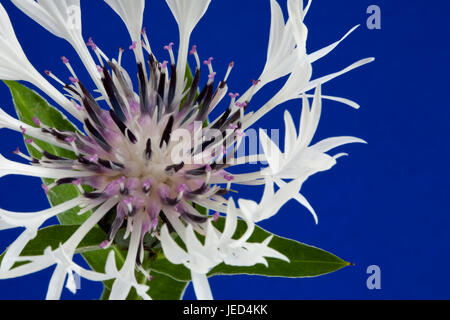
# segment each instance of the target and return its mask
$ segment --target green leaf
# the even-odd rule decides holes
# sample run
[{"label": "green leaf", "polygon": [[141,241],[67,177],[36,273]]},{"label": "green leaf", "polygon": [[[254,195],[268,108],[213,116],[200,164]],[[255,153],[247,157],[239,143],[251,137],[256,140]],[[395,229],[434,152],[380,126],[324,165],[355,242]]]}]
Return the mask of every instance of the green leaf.
[{"label": "green leaf", "polygon": [[160,273],[154,273],[154,277],[150,283],[150,289],[148,293],[153,300],[181,300],[184,294],[184,292],[189,282],[176,280],[170,277]]},{"label": "green leaf", "polygon": [[[56,225],[48,227],[39,230],[37,236],[28,243],[22,252],[20,256],[32,256],[41,255],[49,245],[52,249],[55,249],[62,243],[69,239],[79,227],[78,225],[74,226],[62,225]],[[106,238],[105,233],[98,228],[94,228],[85,237],[77,248],[76,253],[85,253],[91,251],[95,251],[99,249],[98,244]],[[0,256],[0,264],[5,254],[5,253]]]},{"label": "green leaf", "polygon": [[[276,277],[288,277],[297,278],[318,276],[336,271],[351,264],[328,252],[299,242],[274,235],[269,246],[283,254],[290,259],[290,263],[278,259],[268,258],[268,268],[262,264],[249,267],[242,267],[228,266],[223,263],[214,268],[207,276],[241,274],[256,275]],[[182,265],[174,265],[167,260],[163,255],[159,255],[155,260],[151,262],[150,268],[156,271],[167,275],[177,280],[186,281],[190,281],[190,273],[188,269]],[[273,234],[257,226],[249,242],[261,242]],[[235,237],[241,237],[246,229],[246,223],[239,219]],[[220,230],[224,227],[225,218],[219,218],[215,226]]]}]

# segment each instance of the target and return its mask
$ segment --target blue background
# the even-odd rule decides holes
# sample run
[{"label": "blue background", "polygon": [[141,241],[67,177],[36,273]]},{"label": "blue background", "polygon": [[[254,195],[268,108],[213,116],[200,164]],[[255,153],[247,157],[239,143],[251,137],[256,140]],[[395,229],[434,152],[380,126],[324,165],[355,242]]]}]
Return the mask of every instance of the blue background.
[{"label": "blue background", "polygon": [[[450,156],[448,140],[449,106],[449,45],[448,2],[432,5],[417,1],[345,0],[314,0],[306,21],[309,31],[308,51],[312,52],[338,39],[357,23],[363,25],[332,53],[314,65],[314,76],[318,77],[341,69],[361,58],[375,56],[377,61],[327,84],[323,88],[325,94],[342,96],[359,102],[363,108],[357,111],[334,102],[325,102],[323,115],[316,139],[340,135],[353,135],[368,140],[368,145],[350,145],[343,148],[351,157],[339,159],[338,165],[330,171],[313,176],[306,184],[303,191],[319,214],[320,223],[316,226],[306,210],[293,201],[285,206],[279,214],[261,226],[279,235],[295,239],[330,251],[356,265],[332,274],[310,279],[287,279],[250,276],[215,277],[210,280],[215,298],[222,299],[450,299],[450,232],[448,165]],[[192,42],[198,45],[202,59],[213,55],[218,73],[222,75],[231,59],[237,63],[230,80],[230,90],[243,93],[252,78],[258,77],[264,65],[269,31],[270,13],[268,0],[214,0],[209,10],[193,34]],[[18,37],[31,61],[39,71],[50,69],[57,75],[67,75],[59,57],[66,54],[83,80],[87,78],[69,45],[46,32],[7,1],[1,1],[10,15]],[[82,1],[84,38],[91,36],[108,55],[115,56],[119,46],[129,46],[128,36],[119,18],[101,1]],[[37,179],[13,176],[0,179],[0,207],[17,211],[34,211],[49,207]],[[148,1],[145,22],[153,49],[161,59],[168,59],[162,47],[171,41],[178,42],[177,26],[163,0]],[[43,299],[52,270],[46,271],[19,279],[0,281],[0,299]],[[257,125],[265,128],[283,128],[283,112],[287,107],[298,120],[300,113],[300,101],[294,101],[281,106]],[[100,295],[101,285],[83,280],[82,289],[75,297],[65,289],[63,299],[94,299]],[[380,5],[382,14],[382,30],[368,30],[366,26],[366,8],[373,4]],[[2,130],[0,152],[10,157],[10,152],[23,143],[20,135]],[[368,290],[366,286],[366,268],[374,264],[381,267],[381,290]],[[282,82],[278,81],[262,90],[255,99],[252,108],[259,106],[275,93]],[[1,107],[13,114],[11,98],[5,86],[0,84]],[[19,234],[19,230],[1,232],[0,252]],[[186,298],[194,298],[192,286],[188,287]],[[250,196],[257,199],[260,193],[259,189]],[[285,12],[285,0],[279,0]]]}]

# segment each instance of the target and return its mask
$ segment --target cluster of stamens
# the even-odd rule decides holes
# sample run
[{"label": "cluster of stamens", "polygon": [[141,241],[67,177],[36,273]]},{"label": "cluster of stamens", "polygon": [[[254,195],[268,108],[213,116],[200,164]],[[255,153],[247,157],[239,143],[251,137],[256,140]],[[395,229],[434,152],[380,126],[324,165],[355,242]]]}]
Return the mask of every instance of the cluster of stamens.
[{"label": "cluster of stamens", "polygon": [[[144,31],[142,46],[148,53],[148,69],[141,61],[137,63],[139,86],[138,95],[133,89],[130,78],[121,65],[123,49],[119,50],[118,60],[110,60],[90,38],[87,44],[94,52],[98,60],[97,70],[102,86],[99,90],[102,99],[95,98],[77,77],[68,59],[61,57],[71,74],[68,85],[47,70],[46,74],[62,85],[82,116],[85,133],[62,131],[48,127],[35,117],[32,122],[45,134],[49,135],[74,152],[73,158],[60,157],[43,150],[30,138],[25,141],[43,155],[40,159],[28,157],[16,149],[15,153],[27,159],[35,166],[90,172],[87,176],[60,179],[44,188],[47,193],[56,186],[66,184],[75,184],[86,198],[102,201],[115,196],[119,199],[114,218],[108,229],[108,238],[101,246],[108,246],[126,221],[130,222],[138,214],[145,214],[144,233],[157,231],[163,221],[172,228],[173,217],[179,216],[186,222],[196,225],[205,222],[209,217],[196,211],[196,205],[226,203],[224,196],[230,189],[233,176],[224,170],[227,166],[227,157],[231,157],[236,150],[238,141],[243,137],[242,122],[248,102],[237,102],[238,94],[230,93],[231,104],[215,121],[209,122],[208,116],[228,92],[227,80],[234,65],[230,64],[224,79],[215,87],[216,73],[212,66],[213,57],[203,61],[209,71],[207,84],[199,90],[201,65],[196,46],[189,52],[196,60],[196,69],[191,82],[182,93],[176,91],[177,81],[185,81],[184,75],[178,75],[171,43],[165,47],[170,57],[170,68],[167,61],[159,63],[151,51]],[[171,139],[174,132],[181,129],[189,132],[192,137],[209,129],[219,131],[222,136],[209,139],[191,139],[192,146],[183,159],[197,159],[200,154],[209,154],[198,161],[174,161],[173,152],[176,142]],[[102,108],[98,100],[106,100],[109,110]],[[134,41],[130,50],[138,50],[137,45]],[[85,186],[89,186],[95,190],[87,193]],[[212,215],[213,220],[218,218],[217,212]]]}]

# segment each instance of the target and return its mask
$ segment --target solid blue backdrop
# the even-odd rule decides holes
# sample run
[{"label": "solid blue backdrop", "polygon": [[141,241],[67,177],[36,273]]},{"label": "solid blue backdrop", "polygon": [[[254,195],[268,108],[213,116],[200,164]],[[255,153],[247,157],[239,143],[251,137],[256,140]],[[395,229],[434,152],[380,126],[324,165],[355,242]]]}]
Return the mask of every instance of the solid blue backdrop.
[{"label": "solid blue backdrop", "polygon": [[[319,224],[315,225],[308,211],[293,201],[284,207],[278,215],[260,225],[274,233],[331,251],[356,265],[322,277],[306,279],[287,279],[250,276],[222,276],[209,279],[216,299],[449,299],[450,232],[448,166],[450,155],[447,139],[450,113],[449,72],[448,15],[449,2],[425,6],[422,1],[344,0],[314,0],[306,21],[309,31],[308,51],[312,52],[337,40],[357,23],[362,25],[331,54],[314,65],[314,76],[318,77],[341,69],[361,58],[376,56],[377,61],[326,84],[323,89],[325,94],[341,96],[357,101],[362,106],[359,111],[334,102],[325,101],[323,114],[316,139],[340,135],[354,135],[367,140],[369,145],[351,145],[341,148],[351,155],[340,159],[332,170],[312,177],[304,186],[303,192],[318,212]],[[229,82],[231,91],[243,93],[252,78],[258,77],[264,65],[270,24],[269,0],[213,0],[209,10],[194,32],[191,42],[198,45],[202,58],[214,57],[218,74],[223,74],[232,59],[236,65]],[[65,55],[70,59],[82,80],[87,77],[69,44],[51,35],[7,1],[1,1],[10,15],[18,37],[29,58],[39,71],[50,69],[57,75],[67,74],[59,56]],[[84,37],[91,36],[108,55],[115,56],[119,46],[129,46],[129,39],[122,21],[102,1],[82,1]],[[0,179],[0,207],[16,211],[34,211],[49,207],[38,179],[13,176]],[[147,1],[145,22],[153,49],[161,59],[167,59],[163,46],[178,39],[176,24],[164,0]],[[40,299],[44,298],[52,269],[18,279],[0,281],[0,299]],[[264,128],[283,128],[283,111],[289,108],[296,120],[300,115],[300,100],[284,104],[257,124]],[[81,289],[75,297],[66,289],[62,299],[96,299],[101,291],[101,284],[83,280]],[[21,136],[2,130],[0,152],[10,157],[11,150],[23,145]],[[382,30],[370,30],[366,27],[367,9],[373,3],[381,7]],[[377,264],[381,269],[381,290],[368,290],[366,268]],[[257,108],[276,92],[280,85],[279,81],[261,91],[252,103],[252,108]],[[14,111],[9,92],[4,85],[0,85],[1,107],[12,115]],[[0,233],[0,253],[19,234],[20,229]],[[194,298],[193,288],[189,286],[185,298]],[[260,198],[259,190],[246,197]],[[286,0],[279,1],[286,14]],[[132,60],[129,55],[126,64],[132,69]]]}]

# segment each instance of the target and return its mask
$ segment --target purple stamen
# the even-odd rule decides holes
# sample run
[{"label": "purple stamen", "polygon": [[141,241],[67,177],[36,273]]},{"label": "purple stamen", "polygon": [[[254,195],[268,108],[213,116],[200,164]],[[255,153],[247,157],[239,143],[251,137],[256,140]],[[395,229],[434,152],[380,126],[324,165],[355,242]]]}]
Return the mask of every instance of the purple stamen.
[{"label": "purple stamen", "polygon": [[106,248],[109,244],[110,243],[109,240],[105,240],[99,244],[99,247],[102,249]]},{"label": "purple stamen", "polygon": [[88,40],[88,42],[86,44],[87,46],[92,48],[92,50],[96,51],[97,49],[97,47],[93,41],[92,37],[91,36]]},{"label": "purple stamen", "polygon": [[211,57],[209,59],[204,61],[204,64],[207,65],[211,65],[211,64],[214,59],[215,58]]},{"label": "purple stamen", "polygon": [[75,141],[75,137],[66,137],[64,141],[70,144],[74,142]]},{"label": "purple stamen", "polygon": [[223,174],[225,175],[223,176],[225,180],[230,181],[234,180],[234,177],[232,175],[225,173],[227,174]]},{"label": "purple stamen", "polygon": [[181,193],[188,190],[188,186],[187,185],[183,183],[183,184],[180,185],[177,190],[178,193]]},{"label": "purple stamen", "polygon": [[159,68],[161,69],[165,69],[167,67],[168,61],[163,61],[165,62],[159,63]]},{"label": "purple stamen", "polygon": [[128,205],[132,203],[132,199],[134,198],[131,197],[129,197],[122,200],[122,202],[126,205]]},{"label": "purple stamen", "polygon": [[44,191],[48,196],[49,193],[49,188],[44,184],[41,185],[41,186]]},{"label": "purple stamen", "polygon": [[69,60],[64,56],[62,56],[61,59],[64,64],[68,64],[69,62]]},{"label": "purple stamen", "polygon": [[164,46],[164,50],[171,51],[173,47],[174,43],[172,42],[168,44],[169,45]]},{"label": "purple stamen", "polygon": [[33,119],[32,119],[34,123],[35,125],[36,123],[36,126],[40,127],[40,123],[41,124],[39,119],[37,117],[33,117]]},{"label": "purple stamen", "polygon": [[131,50],[132,50],[136,49],[137,45],[136,41],[133,41],[129,48]]},{"label": "purple stamen", "polygon": [[190,55],[194,55],[197,51],[197,46],[195,45],[193,45],[191,51],[189,53]]},{"label": "purple stamen", "polygon": [[158,222],[159,222],[158,218],[154,218],[156,219],[153,219],[151,227],[152,229],[156,229],[157,225],[158,227]]}]

